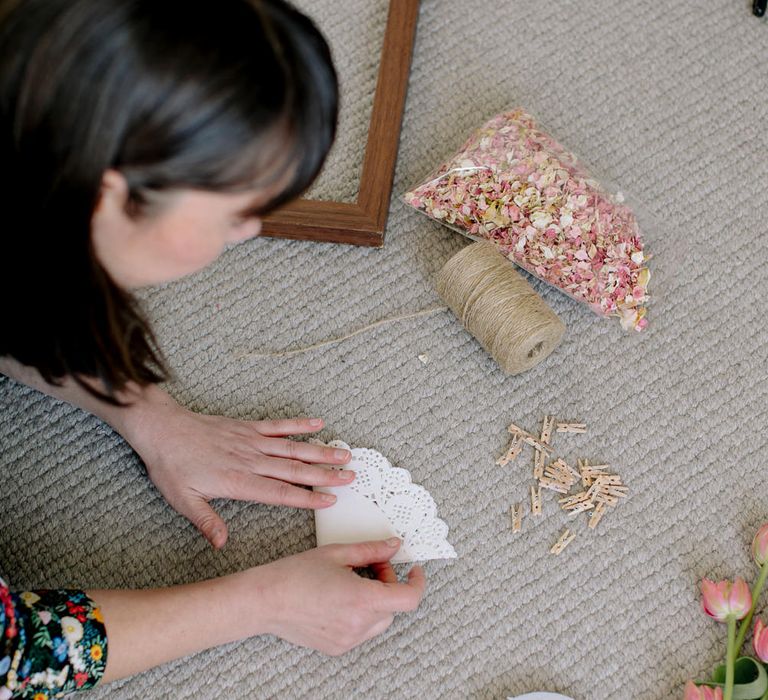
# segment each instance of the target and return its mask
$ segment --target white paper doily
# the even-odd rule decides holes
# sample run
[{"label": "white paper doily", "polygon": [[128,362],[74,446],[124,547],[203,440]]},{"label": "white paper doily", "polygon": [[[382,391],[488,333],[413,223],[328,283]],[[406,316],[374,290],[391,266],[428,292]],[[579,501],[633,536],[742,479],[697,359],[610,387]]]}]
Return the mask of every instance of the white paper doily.
[{"label": "white paper doily", "polygon": [[332,507],[315,510],[317,546],[334,543],[351,543],[397,536],[404,542],[391,562],[400,563],[457,557],[456,552],[447,540],[448,526],[437,516],[437,507],[433,498],[422,486],[412,483],[410,473],[404,469],[393,467],[385,457],[374,450],[363,448],[351,449],[345,442],[333,441],[328,446],[350,450],[352,454],[351,462],[338,468],[356,471],[356,478],[351,484],[338,487],[315,487],[316,491],[337,495],[337,501]]}]

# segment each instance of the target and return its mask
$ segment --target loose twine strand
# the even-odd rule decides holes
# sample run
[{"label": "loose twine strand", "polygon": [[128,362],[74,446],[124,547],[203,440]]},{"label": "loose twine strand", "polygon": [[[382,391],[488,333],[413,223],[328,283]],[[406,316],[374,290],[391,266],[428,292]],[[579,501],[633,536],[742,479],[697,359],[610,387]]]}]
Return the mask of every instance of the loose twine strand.
[{"label": "loose twine strand", "polygon": [[342,336],[332,338],[307,346],[291,350],[279,351],[257,351],[240,353],[235,356],[236,359],[257,358],[261,359],[272,358],[287,358],[341,343],[359,335],[379,327],[397,322],[434,314],[448,310],[448,306],[434,306],[419,311],[388,317],[362,327]]},{"label": "loose twine strand", "polygon": [[275,359],[288,358],[338,344],[382,326],[452,310],[464,326],[494,358],[507,374],[517,374],[533,367],[551,353],[561,340],[565,329],[562,323],[545,302],[494,246],[485,241],[469,245],[448,261],[438,275],[437,286],[438,293],[447,304],[385,318],[357,329],[347,334],[291,350],[242,352],[236,355],[236,359]]}]

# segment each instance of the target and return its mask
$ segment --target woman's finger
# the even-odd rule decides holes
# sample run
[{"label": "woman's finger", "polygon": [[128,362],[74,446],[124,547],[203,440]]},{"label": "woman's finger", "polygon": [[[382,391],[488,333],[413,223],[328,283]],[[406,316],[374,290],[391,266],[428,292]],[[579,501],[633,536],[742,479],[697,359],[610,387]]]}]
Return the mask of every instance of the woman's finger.
[{"label": "woman's finger", "polygon": [[283,505],[291,507],[310,509],[317,509],[329,507],[336,502],[336,497],[332,495],[313,491],[289,484],[285,481],[238,472],[234,472],[229,475],[230,485],[229,493],[222,495],[236,500],[260,502],[271,505]]},{"label": "woman's finger", "polygon": [[318,445],[279,438],[264,438],[258,441],[258,447],[264,454],[311,463],[328,464],[346,464],[351,458],[351,454],[348,450]]},{"label": "woman's finger", "polygon": [[375,563],[370,565],[370,568],[376,577],[377,580],[387,583],[397,583],[398,579],[394,569],[390,562],[384,562],[382,563]]},{"label": "woman's finger", "polygon": [[393,537],[386,540],[381,540],[343,544],[326,545],[318,549],[326,554],[342,565],[354,568],[368,567],[376,563],[388,562],[395,554],[403,543],[399,538]]},{"label": "woman's finger", "polygon": [[295,484],[311,486],[339,486],[348,484],[355,478],[355,472],[351,470],[341,470],[309,464],[299,461],[270,457],[259,456],[254,462],[252,470],[257,475],[280,480]]},{"label": "woman's finger", "polygon": [[190,497],[175,506],[179,512],[189,520],[211,544],[216,549],[221,549],[226,542],[228,534],[227,527],[223,520],[203,498],[197,497]]},{"label": "woman's finger", "polygon": [[413,566],[409,573],[407,582],[387,583],[369,580],[364,582],[377,589],[371,591],[375,598],[373,609],[385,612],[410,612],[416,610],[425,592],[426,582],[423,570],[420,566]]},{"label": "woman's finger", "polygon": [[324,425],[324,420],[317,418],[303,418],[299,419],[292,419],[270,420],[252,421],[250,424],[256,431],[263,435],[273,437],[280,437],[317,432],[322,429]]}]

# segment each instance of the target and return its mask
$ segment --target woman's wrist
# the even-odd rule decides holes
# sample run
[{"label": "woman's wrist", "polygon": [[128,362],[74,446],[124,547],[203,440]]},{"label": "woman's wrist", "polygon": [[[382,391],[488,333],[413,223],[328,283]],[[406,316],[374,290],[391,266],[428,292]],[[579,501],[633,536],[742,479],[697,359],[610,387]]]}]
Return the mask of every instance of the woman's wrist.
[{"label": "woman's wrist", "polygon": [[132,385],[126,388],[118,397],[125,405],[121,407],[116,407],[105,405],[100,417],[108,423],[135,449],[140,453],[146,446],[141,438],[151,432],[156,432],[159,426],[163,423],[162,418],[158,423],[158,415],[164,412],[182,410],[176,402],[164,391],[156,385],[151,384],[141,387]]},{"label": "woman's wrist", "polygon": [[238,640],[265,634],[275,634],[280,613],[274,594],[274,584],[269,583],[267,566],[258,566],[226,576],[221,580],[223,589],[231,601],[237,601],[228,612],[234,616],[230,621],[231,627]]}]

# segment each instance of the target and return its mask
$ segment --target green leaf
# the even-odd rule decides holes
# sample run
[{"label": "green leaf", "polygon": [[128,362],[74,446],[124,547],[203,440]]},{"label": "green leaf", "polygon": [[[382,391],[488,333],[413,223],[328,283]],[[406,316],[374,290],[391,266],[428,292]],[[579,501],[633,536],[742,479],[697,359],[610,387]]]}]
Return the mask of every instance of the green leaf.
[{"label": "green leaf", "polygon": [[[767,689],[765,693],[760,700],[768,700],[768,691]],[[765,668],[766,668],[765,664],[764,667]]]},{"label": "green leaf", "polygon": [[[768,700],[768,674],[764,666],[751,657],[739,657],[735,663],[735,680],[733,696],[734,700]],[[707,684],[724,687],[726,674],[725,665],[720,665],[714,669],[712,681]]]}]

